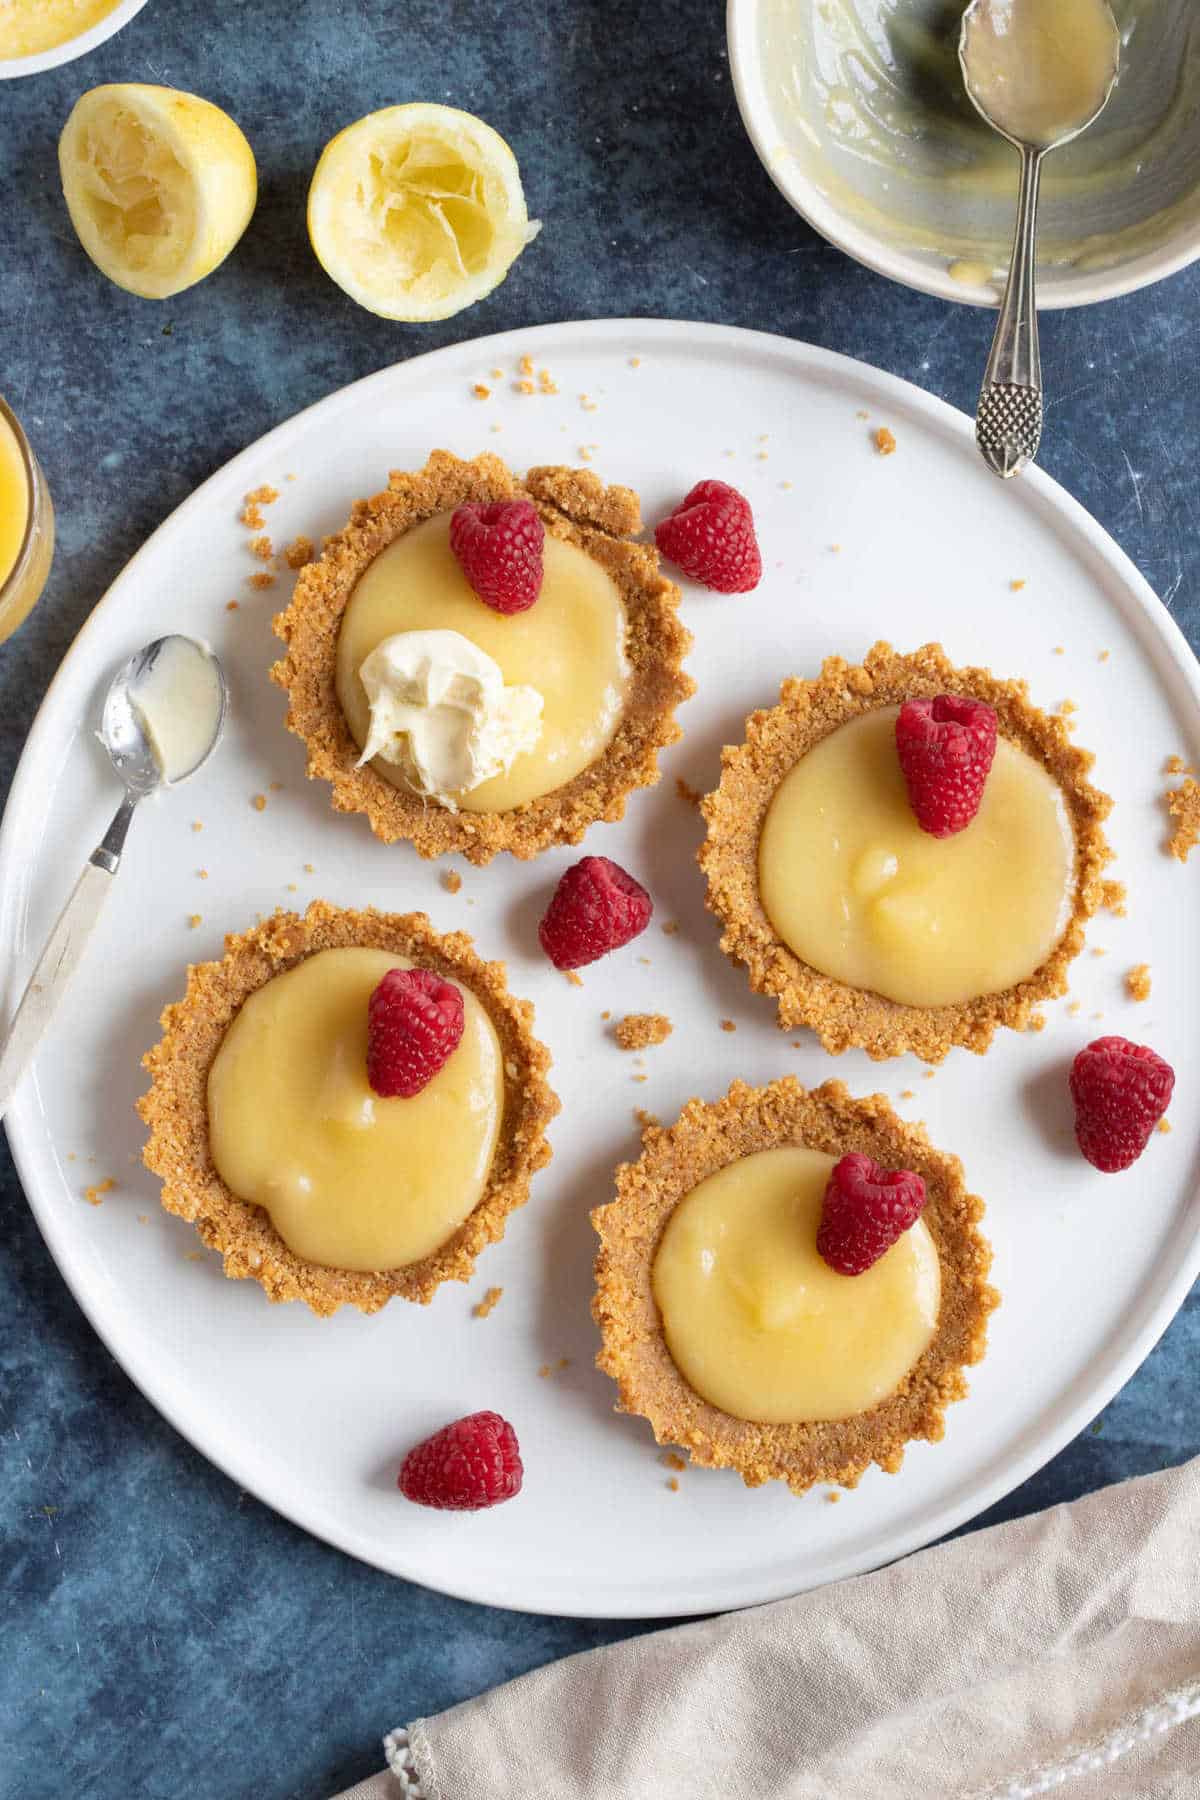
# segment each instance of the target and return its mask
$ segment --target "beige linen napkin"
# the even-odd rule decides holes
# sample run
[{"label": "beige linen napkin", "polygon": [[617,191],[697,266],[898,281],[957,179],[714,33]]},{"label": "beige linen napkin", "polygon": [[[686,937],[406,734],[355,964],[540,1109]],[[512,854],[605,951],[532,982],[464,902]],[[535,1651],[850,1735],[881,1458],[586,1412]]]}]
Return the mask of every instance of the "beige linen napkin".
[{"label": "beige linen napkin", "polygon": [[1200,1792],[1200,1463],[1199,1458],[1182,1468],[1130,1481],[1066,1505],[922,1552],[879,1572],[773,1604],[580,1654],[394,1734],[384,1742],[391,1770],[351,1790],[354,1800],[625,1800],[1022,1800],[1062,1787],[1075,1800],[1194,1800]]}]

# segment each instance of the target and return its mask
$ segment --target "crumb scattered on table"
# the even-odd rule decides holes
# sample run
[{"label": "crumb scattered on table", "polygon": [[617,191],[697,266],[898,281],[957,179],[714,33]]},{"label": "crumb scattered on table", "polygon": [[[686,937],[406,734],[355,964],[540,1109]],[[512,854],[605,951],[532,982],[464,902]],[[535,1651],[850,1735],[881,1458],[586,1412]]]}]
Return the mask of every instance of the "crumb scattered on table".
[{"label": "crumb scattered on table", "polygon": [[1133,1001],[1143,1002],[1149,1000],[1151,993],[1151,982],[1150,969],[1148,963],[1141,963],[1130,968],[1125,975],[1125,987],[1128,995]]},{"label": "crumb scattered on table", "polygon": [[528,354],[524,354],[520,359],[519,367],[521,375],[532,376],[534,372],[534,362],[532,356]]},{"label": "crumb scattered on table", "polygon": [[673,1028],[671,1021],[666,1015],[646,1013],[628,1015],[616,1023],[614,1030],[615,1040],[621,1049],[627,1051],[639,1050],[662,1043],[671,1035]]},{"label": "crumb scattered on table", "polygon": [[559,391],[556,384],[553,380],[548,369],[539,370],[538,382],[539,392],[545,395],[555,395]]},{"label": "crumb scattered on table", "polygon": [[632,1080],[636,1083],[641,1084],[647,1083],[648,1076],[644,1073],[633,1074]]},{"label": "crumb scattered on table", "polygon": [[1166,792],[1165,799],[1168,812],[1177,823],[1167,845],[1170,854],[1179,862],[1186,862],[1191,851],[1200,840],[1200,784],[1189,777],[1177,788]]},{"label": "crumb scattered on table", "polygon": [[647,966],[651,966],[651,959],[645,956],[639,955],[636,960],[640,964]]},{"label": "crumb scattered on table", "polygon": [[1018,592],[1024,589],[1027,584],[1027,578],[1014,578],[1009,581],[1010,591]]},{"label": "crumb scattered on table", "polygon": [[687,1466],[686,1460],[673,1451],[667,1451],[661,1456],[660,1461],[665,1467],[676,1472],[682,1472],[686,1470]]},{"label": "crumb scattered on table", "polygon": [[192,832],[200,832],[203,828],[203,822],[198,820],[192,822],[191,826]]},{"label": "crumb scattered on table", "polygon": [[248,578],[248,584],[253,588],[261,591],[274,587],[276,578],[274,574],[265,570],[252,573]]},{"label": "crumb scattered on table", "polygon": [[901,1100],[910,1100],[915,1098],[915,1091],[909,1088],[901,1091],[900,1096]]},{"label": "crumb scattered on table", "polygon": [[658,1116],[644,1109],[639,1108],[634,1110],[634,1117],[637,1124],[644,1130],[658,1127],[661,1122]]},{"label": "crumb scattered on table", "polygon": [[196,913],[189,916],[188,923],[190,928],[194,929],[200,926],[202,922],[202,915]]},{"label": "crumb scattered on table", "polygon": [[315,872],[315,866],[307,862],[302,866],[305,873],[311,874]]},{"label": "crumb scattered on table", "polygon": [[1075,714],[1078,710],[1077,703],[1067,697],[1061,701],[1057,710],[1061,716],[1069,716]]},{"label": "crumb scattered on table", "polygon": [[261,535],[251,540],[249,547],[251,554],[263,562],[270,562],[274,554],[274,548],[273,541],[269,535]]},{"label": "crumb scattered on table", "polygon": [[729,1018],[724,1018],[720,1020],[720,1028],[723,1032],[730,1033],[736,1032],[737,1028],[736,1022]]},{"label": "crumb scattered on table", "polygon": [[1107,953],[1106,947],[1094,946],[1092,949],[1092,956],[1096,958],[1103,958]]},{"label": "crumb scattered on table", "polygon": [[576,970],[572,969],[563,971],[565,978],[571,986],[578,988],[582,988],[584,984],[582,979]]},{"label": "crumb scattered on table", "polygon": [[1109,650],[1103,650],[1098,654],[1098,659],[1102,664],[1109,660],[1111,654]]},{"label": "crumb scattered on table", "polygon": [[930,1080],[935,1077],[936,1071],[930,1067],[923,1072],[923,1079]]},{"label": "crumb scattered on table", "polygon": [[491,377],[494,380],[499,380],[503,378],[504,372],[502,368],[496,367],[490,371]]},{"label": "crumb scattered on table", "polygon": [[475,397],[481,400],[485,400],[491,397],[491,390],[485,383],[478,382],[473,385],[472,392]]},{"label": "crumb scattered on table", "polygon": [[267,800],[265,794],[261,793],[257,793],[251,797],[251,805],[256,811],[261,812],[265,810],[267,805]]},{"label": "crumb scattered on table", "polygon": [[197,872],[198,879],[207,880],[209,877],[209,871],[205,868],[200,868]]},{"label": "crumb scattered on table", "polygon": [[636,369],[641,366],[642,360],[640,356],[632,356],[628,359],[630,368]]},{"label": "crumb scattered on table", "polygon": [[239,610],[239,602],[235,600],[232,600],[226,603],[226,612],[233,612]]},{"label": "crumb scattered on table", "polygon": [[661,927],[663,935],[672,936],[678,934],[680,927],[678,921],[666,921]]},{"label": "crumb scattered on table", "polygon": [[678,1480],[675,1476],[671,1476],[666,1483],[668,1490],[672,1492],[680,1492],[680,1485]]},{"label": "crumb scattered on table", "polygon": [[83,1191],[83,1197],[88,1204],[94,1207],[102,1205],[102,1196],[114,1190],[116,1184],[113,1178],[108,1177],[93,1185],[86,1187]]},{"label": "crumb scattered on table", "polygon": [[600,1016],[603,1021],[608,1021],[611,1017],[611,1010],[603,1010]]},{"label": "crumb scattered on table", "polygon": [[1077,1017],[1081,1011],[1081,1003],[1078,1001],[1073,1001],[1068,1005],[1067,1010],[1068,1016],[1073,1017]]},{"label": "crumb scattered on table", "polygon": [[884,457],[894,453],[897,446],[896,439],[892,431],[887,426],[880,426],[873,436],[878,453]]},{"label": "crumb scattered on table", "polygon": [[825,1497],[826,1503],[833,1504],[840,1502],[841,1496],[840,1490],[834,1489],[826,1491]]},{"label": "crumb scattered on table", "polygon": [[1053,647],[1053,654],[1061,656],[1065,654],[1065,647],[1061,645],[1057,645]]},{"label": "crumb scattered on table", "polygon": [[548,1363],[540,1366],[537,1372],[539,1377],[543,1379],[548,1378],[551,1374],[551,1367]]},{"label": "crumb scattered on table", "polygon": [[1046,1017],[1044,1013],[1033,1013],[1029,1020],[1027,1030],[1033,1033],[1038,1033],[1045,1029],[1046,1023]]},{"label": "crumb scattered on table", "polygon": [[137,1223],[142,1226],[149,1224],[149,1216],[144,1214],[137,1214]]},{"label": "crumb scattered on table", "polygon": [[441,876],[441,884],[449,894],[457,894],[463,886],[462,877],[456,870],[445,870]]},{"label": "crumb scattered on table", "polygon": [[1170,1134],[1172,1127],[1168,1119],[1164,1117],[1159,1122],[1157,1126],[1157,1131],[1161,1134]]},{"label": "crumb scattered on table", "polygon": [[487,1318],[497,1305],[503,1294],[503,1287],[493,1286],[488,1289],[483,1297],[472,1309],[473,1316],[482,1319]]}]

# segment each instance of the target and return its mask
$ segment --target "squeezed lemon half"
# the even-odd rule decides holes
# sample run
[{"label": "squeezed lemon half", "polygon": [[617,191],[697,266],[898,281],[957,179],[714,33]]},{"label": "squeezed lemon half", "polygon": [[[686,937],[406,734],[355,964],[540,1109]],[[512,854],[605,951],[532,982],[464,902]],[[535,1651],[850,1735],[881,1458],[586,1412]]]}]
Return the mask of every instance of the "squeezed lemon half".
[{"label": "squeezed lemon half", "polygon": [[232,250],[249,222],[257,197],[257,171],[251,147],[237,124],[219,108],[200,97],[169,88],[139,83],[98,86],[81,96],[67,120],[59,142],[60,177],[72,223],[88,256],[116,285],[145,298],[162,299],[177,294],[210,274]]},{"label": "squeezed lemon half", "polygon": [[506,142],[485,122],[465,112],[439,105],[415,103],[378,110],[346,128],[327,145],[314,172],[308,199],[308,230],[314,251],[325,270],[356,302],[382,317],[413,322],[443,319],[481,299],[502,281],[515,259],[541,228],[529,220],[516,159]]}]

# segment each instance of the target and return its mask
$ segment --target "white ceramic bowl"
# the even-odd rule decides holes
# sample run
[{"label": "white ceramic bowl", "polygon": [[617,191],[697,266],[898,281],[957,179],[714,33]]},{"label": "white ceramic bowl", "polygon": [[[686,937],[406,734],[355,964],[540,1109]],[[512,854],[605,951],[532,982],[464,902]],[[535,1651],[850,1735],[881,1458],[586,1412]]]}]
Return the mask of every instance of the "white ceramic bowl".
[{"label": "white ceramic bowl", "polygon": [[20,58],[0,58],[0,80],[13,79],[45,72],[81,57],[105,42],[129,22],[146,5],[146,0],[120,0],[119,4],[95,26],[53,49]]},{"label": "white ceramic bowl", "polygon": [[[957,13],[941,0],[728,0],[727,26],[731,73],[745,127],[768,173],[794,208],[829,241],[874,270],[926,293],[979,305],[996,305],[1007,266],[1016,187],[1016,154],[976,120],[961,89],[952,43]],[[1104,115],[1079,142],[1047,159],[1043,188],[1039,304],[1046,309],[1086,304],[1143,288],[1200,258],[1200,6],[1187,0],[1114,0],[1123,32],[1122,77]]]}]

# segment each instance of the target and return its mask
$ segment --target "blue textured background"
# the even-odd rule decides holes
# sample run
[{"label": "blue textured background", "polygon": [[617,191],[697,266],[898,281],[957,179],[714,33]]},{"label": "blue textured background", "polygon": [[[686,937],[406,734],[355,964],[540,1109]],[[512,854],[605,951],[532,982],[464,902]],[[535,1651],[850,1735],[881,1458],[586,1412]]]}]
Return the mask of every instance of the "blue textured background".
[{"label": "blue textured background", "polygon": [[[45,687],[80,624],[129,555],[174,506],[234,451],[336,386],[423,350],[508,327],[601,315],[638,314],[724,321],[788,334],[859,356],[971,409],[991,328],[987,316],[912,294],[862,271],[812,236],[775,192],[741,132],[728,76],[719,6],[690,0],[548,0],[528,9],[498,1],[153,0],[130,27],[85,61],[0,88],[0,389],[26,424],[58,500],[60,540],[51,586],[33,618],[0,653],[0,796]],[[632,1628],[488,1611],[403,1585],[305,1537],[213,1471],[152,1411],[96,1341],[49,1261],[0,1142],[0,1606],[0,1794],[7,1796],[262,1796],[317,1800],[377,1767],[381,1732],[565,1653],[607,1641]],[[495,296],[444,326],[400,328],[359,311],[319,271],[304,235],[304,192],[319,149],[339,127],[375,107],[408,99],[447,100],[486,116],[513,143],[543,235]],[[1200,269],[1138,296],[1044,321],[1045,377],[1051,401],[1042,463],[1120,540],[1192,638],[1200,643],[1196,342]],[[107,285],[77,248],[59,195],[54,143],[68,110],[84,87],[115,79],[160,81],[200,92],[230,110],[252,138],[262,181],[257,217],[229,263],[197,289],[157,307]],[[1194,1296],[1140,1372],[1095,1425],[989,1517],[1011,1516],[1200,1451],[1192,1372],[1200,1345],[1200,1311]],[[119,477],[103,466],[111,449],[122,451]]]}]

